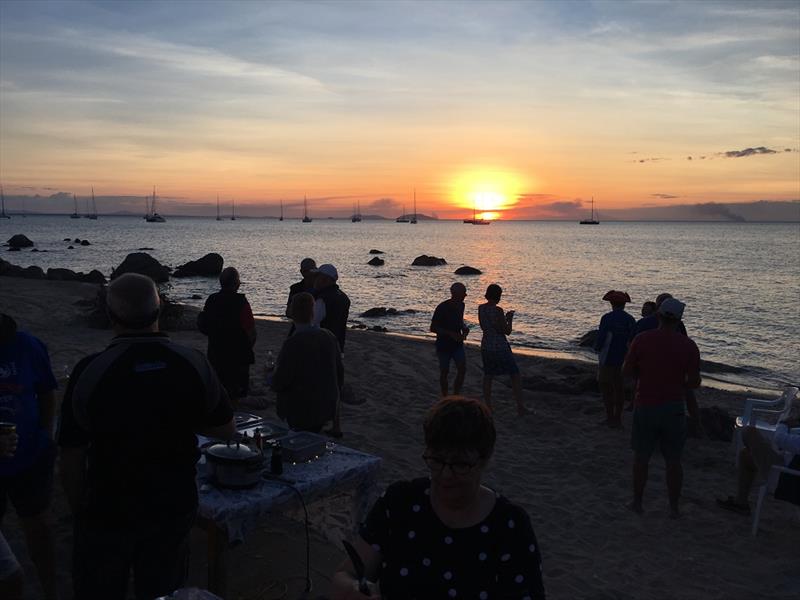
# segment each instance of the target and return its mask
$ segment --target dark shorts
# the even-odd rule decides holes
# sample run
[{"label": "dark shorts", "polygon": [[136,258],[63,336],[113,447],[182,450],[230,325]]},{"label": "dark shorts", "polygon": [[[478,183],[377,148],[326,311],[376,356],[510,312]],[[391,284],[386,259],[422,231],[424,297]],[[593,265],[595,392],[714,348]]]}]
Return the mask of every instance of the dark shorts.
[{"label": "dark shorts", "polygon": [[505,375],[515,375],[519,373],[519,369],[514,358],[512,351],[509,349],[498,351],[481,350],[484,374],[491,377]]},{"label": "dark shorts", "polygon": [[184,586],[188,575],[189,547],[189,534],[197,514],[193,511],[186,515],[167,520],[155,520],[134,525],[126,525],[115,522],[94,522],[81,515],[76,518],[74,531],[73,578],[75,597],[81,599],[124,600],[128,598],[127,589],[131,570],[133,570],[135,598],[139,600],[147,600],[166,595]]},{"label": "dark shorts", "polygon": [[7,497],[10,499],[19,517],[33,517],[39,515],[49,507],[53,489],[53,474],[56,450],[55,445],[51,444],[44,450],[40,454],[31,466],[14,475],[0,477],[0,521],[6,512]]},{"label": "dark shorts", "polygon": [[680,460],[686,438],[687,432],[685,403],[683,401],[669,403],[657,406],[636,406],[633,413],[632,434],[632,448],[637,455],[643,458],[650,458],[658,445],[665,460],[672,461]]},{"label": "dark shorts", "polygon": [[437,349],[437,355],[439,362],[440,370],[449,370],[449,364],[451,360],[455,362],[457,366],[465,364],[465,353],[463,345],[449,351],[441,351]]}]

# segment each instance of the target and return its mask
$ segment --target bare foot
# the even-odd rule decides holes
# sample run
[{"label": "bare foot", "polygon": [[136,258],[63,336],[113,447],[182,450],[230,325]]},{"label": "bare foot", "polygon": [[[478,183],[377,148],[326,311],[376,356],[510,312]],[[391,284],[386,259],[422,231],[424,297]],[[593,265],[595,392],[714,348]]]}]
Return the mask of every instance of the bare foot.
[{"label": "bare foot", "polygon": [[639,515],[643,515],[644,511],[643,508],[642,503],[635,500],[626,505],[626,508]]}]

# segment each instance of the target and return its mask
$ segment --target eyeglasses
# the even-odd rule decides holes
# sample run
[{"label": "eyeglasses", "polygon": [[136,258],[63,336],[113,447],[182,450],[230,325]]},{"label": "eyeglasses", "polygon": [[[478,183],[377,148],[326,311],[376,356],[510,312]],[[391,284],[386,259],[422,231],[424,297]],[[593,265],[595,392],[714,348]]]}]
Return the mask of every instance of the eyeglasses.
[{"label": "eyeglasses", "polygon": [[452,462],[446,461],[439,457],[428,455],[423,455],[422,458],[433,474],[440,474],[447,465],[453,474],[458,475],[465,475],[470,473],[479,463],[479,461],[472,462],[462,461],[454,461]]}]

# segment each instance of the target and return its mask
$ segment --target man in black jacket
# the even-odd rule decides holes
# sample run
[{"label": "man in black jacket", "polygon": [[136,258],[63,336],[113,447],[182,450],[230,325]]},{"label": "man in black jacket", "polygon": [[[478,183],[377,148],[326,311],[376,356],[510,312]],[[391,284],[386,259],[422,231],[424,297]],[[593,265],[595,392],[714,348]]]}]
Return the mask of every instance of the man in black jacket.
[{"label": "man in black jacket", "polygon": [[244,294],[239,294],[238,290],[241,284],[238,272],[234,267],[226,267],[219,276],[221,290],[209,296],[202,311],[198,316],[197,322],[199,330],[208,336],[208,346],[207,355],[229,397],[234,409],[238,404],[238,399],[247,395],[249,387],[249,366],[254,363],[253,346],[257,337],[252,310]]}]

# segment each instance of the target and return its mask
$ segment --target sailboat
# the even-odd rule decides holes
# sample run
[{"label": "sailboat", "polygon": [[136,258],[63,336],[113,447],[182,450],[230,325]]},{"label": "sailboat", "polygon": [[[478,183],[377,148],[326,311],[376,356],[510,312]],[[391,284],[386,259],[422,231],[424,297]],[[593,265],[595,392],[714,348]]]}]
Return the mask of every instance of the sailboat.
[{"label": "sailboat", "polygon": [[406,214],[405,209],[405,205],[403,205],[403,214],[399,217],[396,220],[397,223],[408,223],[410,222]]},{"label": "sailboat", "polygon": [[414,189],[413,203],[414,209],[413,215],[410,221],[408,221],[412,224],[417,224],[417,217],[416,196],[416,190]]},{"label": "sailboat", "polygon": [[4,197],[1,185],[0,187],[0,219],[10,219],[10,216],[6,214],[5,209],[5,204]]},{"label": "sailboat", "polygon": [[308,223],[312,222],[312,218],[308,216],[308,210],[307,199],[305,195],[304,196],[304,215],[302,221],[304,223]]},{"label": "sailboat", "polygon": [[595,225],[599,224],[599,221],[595,219],[594,214],[594,200],[592,196],[591,203],[591,215],[590,219],[586,220],[582,220],[578,223],[584,225]]},{"label": "sailboat", "polygon": [[155,185],[153,188],[152,199],[149,208],[148,214],[146,214],[145,218],[146,222],[161,223],[165,222],[165,218],[156,212],[156,202]]},{"label": "sailboat", "polygon": [[[92,186],[91,197],[91,211],[89,211],[87,206],[87,211],[86,218],[92,220],[97,220],[97,215],[96,202],[93,188]],[[88,198],[87,201],[88,204]]]},{"label": "sailboat", "polygon": [[491,224],[491,221],[483,218],[478,218],[476,212],[476,200],[473,204],[473,215],[472,219],[464,219],[463,223],[467,224],[480,225],[487,225]]},{"label": "sailboat", "polygon": [[221,221],[222,220],[220,214],[220,205],[219,196],[217,193],[217,210],[216,219],[217,221]]},{"label": "sailboat", "polygon": [[74,211],[70,216],[71,219],[78,219],[81,217],[80,216],[78,212],[78,204],[77,197],[74,193],[73,195],[74,205]]},{"label": "sailboat", "polygon": [[279,221],[283,221],[284,220],[283,211],[283,202],[281,199],[280,204],[280,214]]},{"label": "sailboat", "polygon": [[231,215],[230,220],[236,220],[235,211],[235,200],[233,199],[231,199]]},{"label": "sailboat", "polygon": [[362,219],[360,211],[360,201],[356,202],[358,203],[354,203],[354,210],[353,215],[351,218],[351,222],[355,223],[360,221],[361,223]]}]

